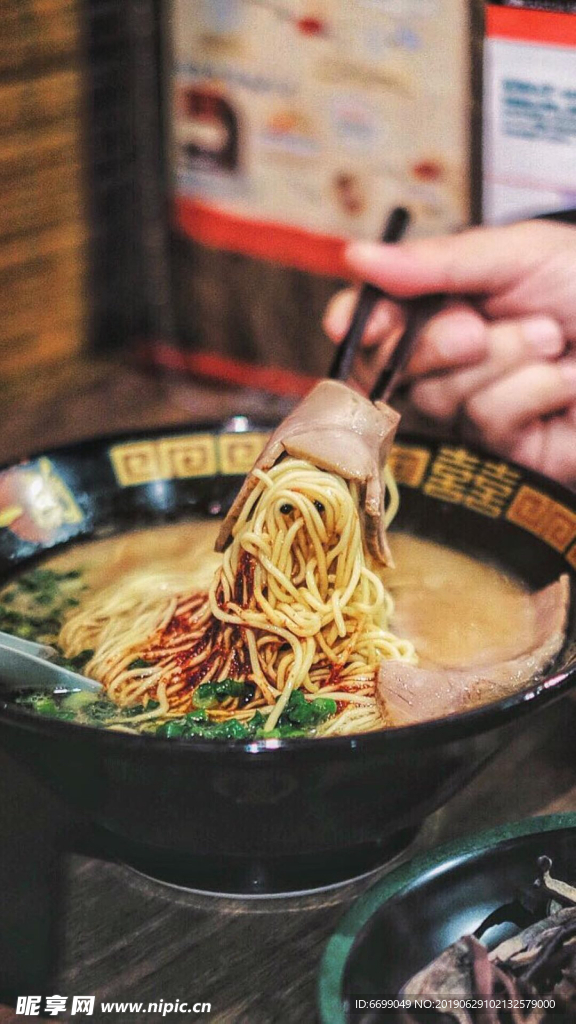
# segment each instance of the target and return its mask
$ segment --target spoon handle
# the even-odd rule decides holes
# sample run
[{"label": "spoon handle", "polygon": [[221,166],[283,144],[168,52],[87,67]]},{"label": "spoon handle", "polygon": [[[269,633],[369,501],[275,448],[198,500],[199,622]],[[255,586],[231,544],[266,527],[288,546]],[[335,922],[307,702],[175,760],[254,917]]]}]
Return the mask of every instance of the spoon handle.
[{"label": "spoon handle", "polygon": [[76,690],[80,689],[93,692],[98,692],[103,689],[100,683],[82,676],[52,662],[21,651],[13,650],[5,647],[0,649],[0,689],[21,690],[43,690],[52,691],[59,687]]},{"label": "spoon handle", "polygon": [[55,663],[52,659],[57,655],[56,650],[52,647],[23,639],[0,631],[0,688],[43,690],[53,690],[58,686],[76,690],[80,689],[98,693],[102,688],[101,684]]},{"label": "spoon handle", "polygon": [[50,646],[41,644],[31,641],[0,631],[0,648],[3,648],[28,654],[39,658],[50,659],[56,655],[56,650]]}]

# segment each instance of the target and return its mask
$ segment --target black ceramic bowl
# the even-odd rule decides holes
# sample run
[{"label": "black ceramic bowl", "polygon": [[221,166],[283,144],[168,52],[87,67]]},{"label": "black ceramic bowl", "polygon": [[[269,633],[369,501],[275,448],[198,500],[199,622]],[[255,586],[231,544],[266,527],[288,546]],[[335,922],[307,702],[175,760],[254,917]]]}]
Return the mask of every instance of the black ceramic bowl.
[{"label": "black ceramic bowl", "polygon": [[[8,703],[0,702],[0,742],[114,839],[121,855],[145,871],[180,883],[221,892],[262,893],[309,889],[363,874],[392,858],[415,834],[424,819],[464,785],[523,719],[567,691],[572,684],[575,625],[572,615],[569,642],[550,676],[521,694],[464,715],[393,731],[317,741],[301,739],[252,743],[168,740],[124,735],[43,718]],[[267,429],[239,417],[218,429],[211,426],[88,442],[55,451],[0,472],[0,576],[4,578],[58,547],[139,527],[219,514],[227,508],[262,445]],[[394,468],[402,489],[399,526],[495,561],[537,588],[576,566],[576,497],[543,478],[471,451],[425,439],[403,439],[394,450]]]},{"label": "black ceramic bowl", "polygon": [[520,891],[529,891],[538,874],[537,861],[543,854],[553,859],[552,876],[574,884],[576,877],[576,814],[559,814],[511,824],[457,841],[421,857],[391,873],[367,892],[342,919],[324,954],[319,980],[318,1001],[321,1024],[396,1024],[398,1016],[393,1010],[382,1012],[369,1008],[370,1000],[387,997],[391,1002],[406,982],[464,934],[470,934],[484,924],[482,940],[490,949],[531,922],[520,922],[514,905]]}]

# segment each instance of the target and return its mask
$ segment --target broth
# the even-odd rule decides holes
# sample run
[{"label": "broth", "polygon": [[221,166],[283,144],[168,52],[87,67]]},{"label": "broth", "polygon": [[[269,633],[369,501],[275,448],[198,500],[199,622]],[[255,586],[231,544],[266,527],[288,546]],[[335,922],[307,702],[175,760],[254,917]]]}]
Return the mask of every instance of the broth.
[{"label": "broth", "polygon": [[384,573],[384,582],[395,600],[395,611],[392,621],[393,627],[400,635],[409,637],[416,647],[421,664],[435,663],[454,668],[505,661],[530,646],[533,629],[533,612],[530,604],[526,599],[527,589],[521,582],[492,565],[440,544],[403,533],[395,533],[390,540],[397,568]]},{"label": "broth", "polygon": [[[414,643],[421,664],[436,663],[451,667],[485,664],[513,656],[515,652],[529,645],[533,623],[526,587],[495,567],[434,542],[397,532],[391,534],[391,545],[397,567],[382,574],[384,584],[394,598],[395,608],[389,628]],[[73,547],[44,561],[41,567],[14,580],[0,592],[0,629],[54,644],[61,623],[87,599],[96,596],[118,581],[142,571],[190,574],[190,589],[206,590],[222,557],[212,551],[220,523],[214,519],[146,529]],[[109,725],[114,718],[115,727],[132,731],[129,719],[149,706],[120,709],[107,698],[78,692],[70,696],[38,695],[31,701],[36,710],[83,722]],[[67,663],[80,672],[90,652],[85,655]],[[220,732],[224,738],[235,738],[233,729]],[[180,735],[175,725],[171,731],[164,729],[163,735]]]}]

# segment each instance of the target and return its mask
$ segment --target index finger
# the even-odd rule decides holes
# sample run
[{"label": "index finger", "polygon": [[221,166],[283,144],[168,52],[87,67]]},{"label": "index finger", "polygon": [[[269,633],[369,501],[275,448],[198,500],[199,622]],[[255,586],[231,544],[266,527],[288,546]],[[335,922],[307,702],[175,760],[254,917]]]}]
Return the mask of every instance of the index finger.
[{"label": "index finger", "polygon": [[[353,242],[346,248],[345,256],[351,275],[367,280],[397,297],[407,297],[432,292],[449,292],[461,294],[488,294],[507,288],[541,260],[541,247],[534,245],[534,222],[503,227],[475,228],[452,235],[422,239],[390,245],[367,242]],[[548,226],[539,223],[538,230],[544,236]]]}]

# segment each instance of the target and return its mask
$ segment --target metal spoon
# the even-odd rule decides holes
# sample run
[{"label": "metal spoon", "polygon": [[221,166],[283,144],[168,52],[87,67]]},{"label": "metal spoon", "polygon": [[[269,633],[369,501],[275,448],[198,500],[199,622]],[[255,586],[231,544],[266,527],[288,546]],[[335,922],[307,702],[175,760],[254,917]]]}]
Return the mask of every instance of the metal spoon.
[{"label": "metal spoon", "polygon": [[16,690],[53,690],[58,687],[95,692],[102,690],[101,684],[53,662],[53,658],[58,657],[58,653],[53,647],[32,642],[0,631],[0,687]]}]

